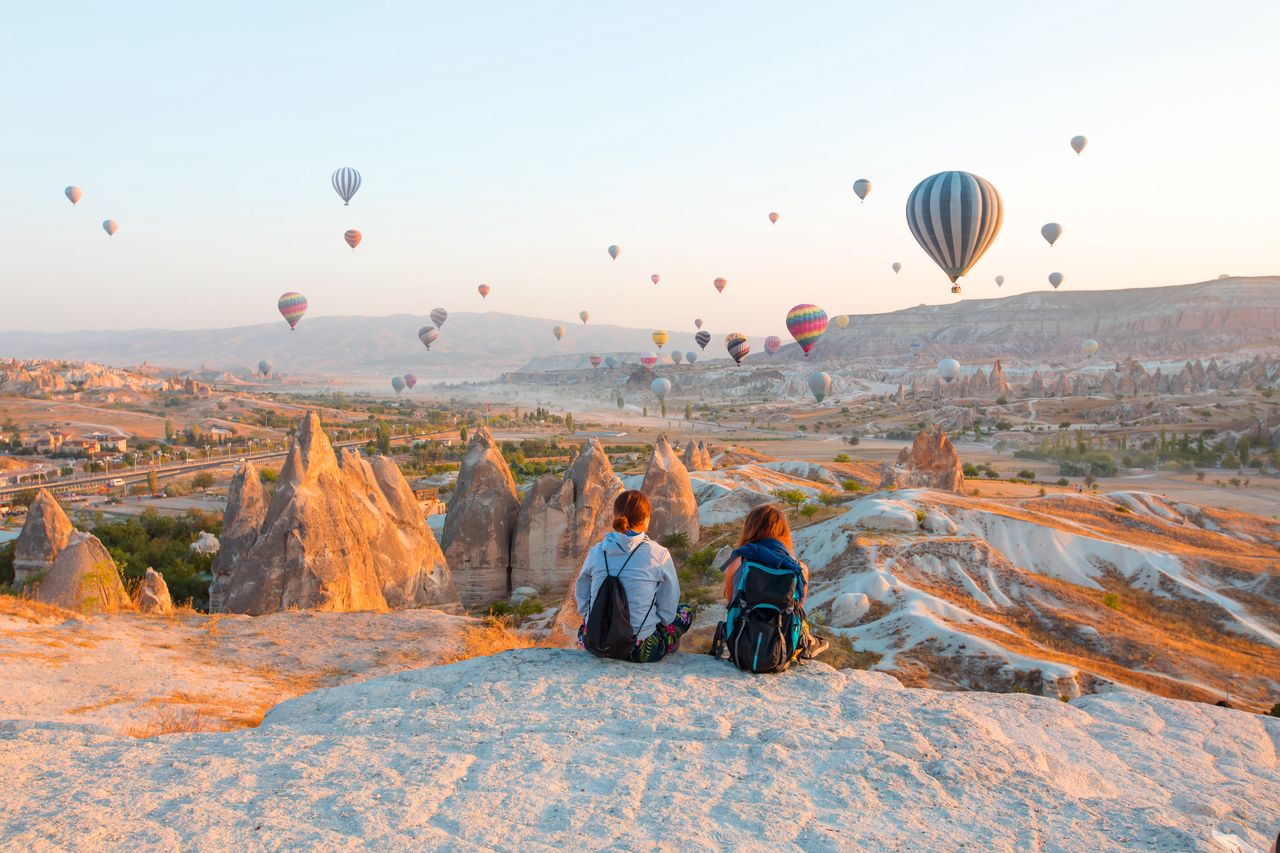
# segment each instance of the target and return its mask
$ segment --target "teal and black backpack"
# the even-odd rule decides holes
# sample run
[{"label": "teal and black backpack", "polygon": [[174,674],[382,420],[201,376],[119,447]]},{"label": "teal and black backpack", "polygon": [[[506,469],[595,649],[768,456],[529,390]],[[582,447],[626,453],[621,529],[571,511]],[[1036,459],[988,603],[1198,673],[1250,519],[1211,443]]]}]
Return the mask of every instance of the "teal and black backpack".
[{"label": "teal and black backpack", "polygon": [[773,568],[745,560],[739,569],[734,595],[729,605],[726,620],[717,626],[711,652],[717,659],[725,649],[730,661],[740,669],[755,673],[783,672],[799,658],[804,615],[800,604],[803,594],[800,579],[794,571],[784,568]]}]

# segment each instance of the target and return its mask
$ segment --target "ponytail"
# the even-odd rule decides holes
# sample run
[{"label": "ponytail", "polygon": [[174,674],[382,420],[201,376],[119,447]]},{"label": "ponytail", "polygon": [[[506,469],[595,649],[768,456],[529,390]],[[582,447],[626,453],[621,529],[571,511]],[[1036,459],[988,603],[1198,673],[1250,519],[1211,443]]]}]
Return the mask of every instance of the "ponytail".
[{"label": "ponytail", "polygon": [[623,491],[614,501],[614,518],[612,523],[613,531],[622,532],[634,528],[650,518],[651,514],[651,505],[644,493],[638,490]]}]

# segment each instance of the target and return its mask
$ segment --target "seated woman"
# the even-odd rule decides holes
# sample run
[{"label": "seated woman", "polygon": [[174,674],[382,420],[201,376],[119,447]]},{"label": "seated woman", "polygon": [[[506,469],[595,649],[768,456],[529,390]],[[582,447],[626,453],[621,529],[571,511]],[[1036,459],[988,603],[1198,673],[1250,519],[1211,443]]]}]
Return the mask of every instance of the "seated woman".
[{"label": "seated woman", "polygon": [[693,612],[688,606],[679,604],[680,588],[674,564],[669,551],[645,535],[651,520],[651,503],[641,491],[632,490],[621,493],[614,503],[613,530],[589,550],[575,585],[576,603],[584,621],[578,632],[578,643],[582,646],[591,607],[607,575],[618,577],[625,591],[635,645],[627,659],[641,663],[657,661],[676,650],[680,639],[692,624]]},{"label": "seated woman", "polygon": [[[786,569],[795,572],[801,593],[799,602],[802,609],[808,589],[809,576],[808,567],[794,556],[790,527],[783,511],[773,504],[763,504],[752,509],[746,517],[737,547],[732,553],[732,558],[724,567],[724,596],[726,604],[730,604],[735,594],[738,571],[744,560],[774,569]],[[827,641],[812,634],[806,620],[801,630],[803,650],[800,657],[811,658],[830,648]]]}]

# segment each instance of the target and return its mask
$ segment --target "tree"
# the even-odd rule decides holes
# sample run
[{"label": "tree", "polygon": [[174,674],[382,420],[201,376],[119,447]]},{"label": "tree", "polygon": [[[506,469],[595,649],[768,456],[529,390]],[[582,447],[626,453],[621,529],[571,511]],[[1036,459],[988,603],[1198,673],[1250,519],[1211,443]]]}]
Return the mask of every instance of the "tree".
[{"label": "tree", "polygon": [[154,469],[148,470],[147,479],[147,487],[149,492],[153,494],[159,492],[159,482],[157,473]]},{"label": "tree", "polygon": [[174,424],[171,419],[166,418],[164,422],[164,432],[166,441],[172,441],[176,432]]},{"label": "tree", "polygon": [[1250,459],[1250,453],[1251,445],[1248,437],[1241,437],[1238,442],[1237,447],[1237,452],[1241,468],[1248,467]]},{"label": "tree", "polygon": [[621,395],[616,398],[616,405],[619,410],[623,409],[625,404],[624,399]]},{"label": "tree", "polygon": [[798,510],[806,501],[806,494],[802,491],[798,489],[776,489],[772,494],[780,499],[794,510]]},{"label": "tree", "polygon": [[685,408],[685,412],[684,416],[686,420],[692,420],[692,408],[691,404],[687,403]]},{"label": "tree", "polygon": [[207,471],[202,471],[193,476],[192,484],[194,488],[204,490],[210,488],[214,482],[214,478],[212,473]]},{"label": "tree", "polygon": [[459,428],[459,439],[460,443],[465,444],[468,442],[468,434],[467,427],[464,422]]},{"label": "tree", "polygon": [[565,418],[565,423],[566,431],[572,433],[574,430],[574,418],[572,413],[566,413]]},{"label": "tree", "polygon": [[382,455],[389,455],[391,448],[391,443],[392,435],[390,427],[386,422],[381,420],[377,423],[375,442],[375,446],[378,452]]}]

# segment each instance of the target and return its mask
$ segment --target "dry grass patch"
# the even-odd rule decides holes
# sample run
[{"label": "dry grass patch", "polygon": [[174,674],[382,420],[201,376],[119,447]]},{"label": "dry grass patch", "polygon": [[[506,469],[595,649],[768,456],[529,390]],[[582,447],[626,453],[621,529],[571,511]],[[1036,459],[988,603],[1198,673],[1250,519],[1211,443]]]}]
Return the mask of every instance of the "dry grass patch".
[{"label": "dry grass patch", "polygon": [[125,730],[126,735],[139,739],[149,738],[162,735],[214,731],[223,731],[227,728],[210,719],[201,709],[162,707],[157,709],[150,720],[133,725]]},{"label": "dry grass patch", "polygon": [[13,616],[37,623],[45,623],[55,621],[63,621],[74,618],[81,618],[81,614],[55,606],[36,601],[32,599],[13,595],[0,595],[0,616]]},{"label": "dry grass patch", "polygon": [[485,617],[477,624],[467,626],[463,629],[460,648],[443,656],[440,664],[450,664],[478,657],[489,656],[514,649],[552,647],[548,641],[538,639],[522,632],[515,630],[507,619],[499,617]]}]

